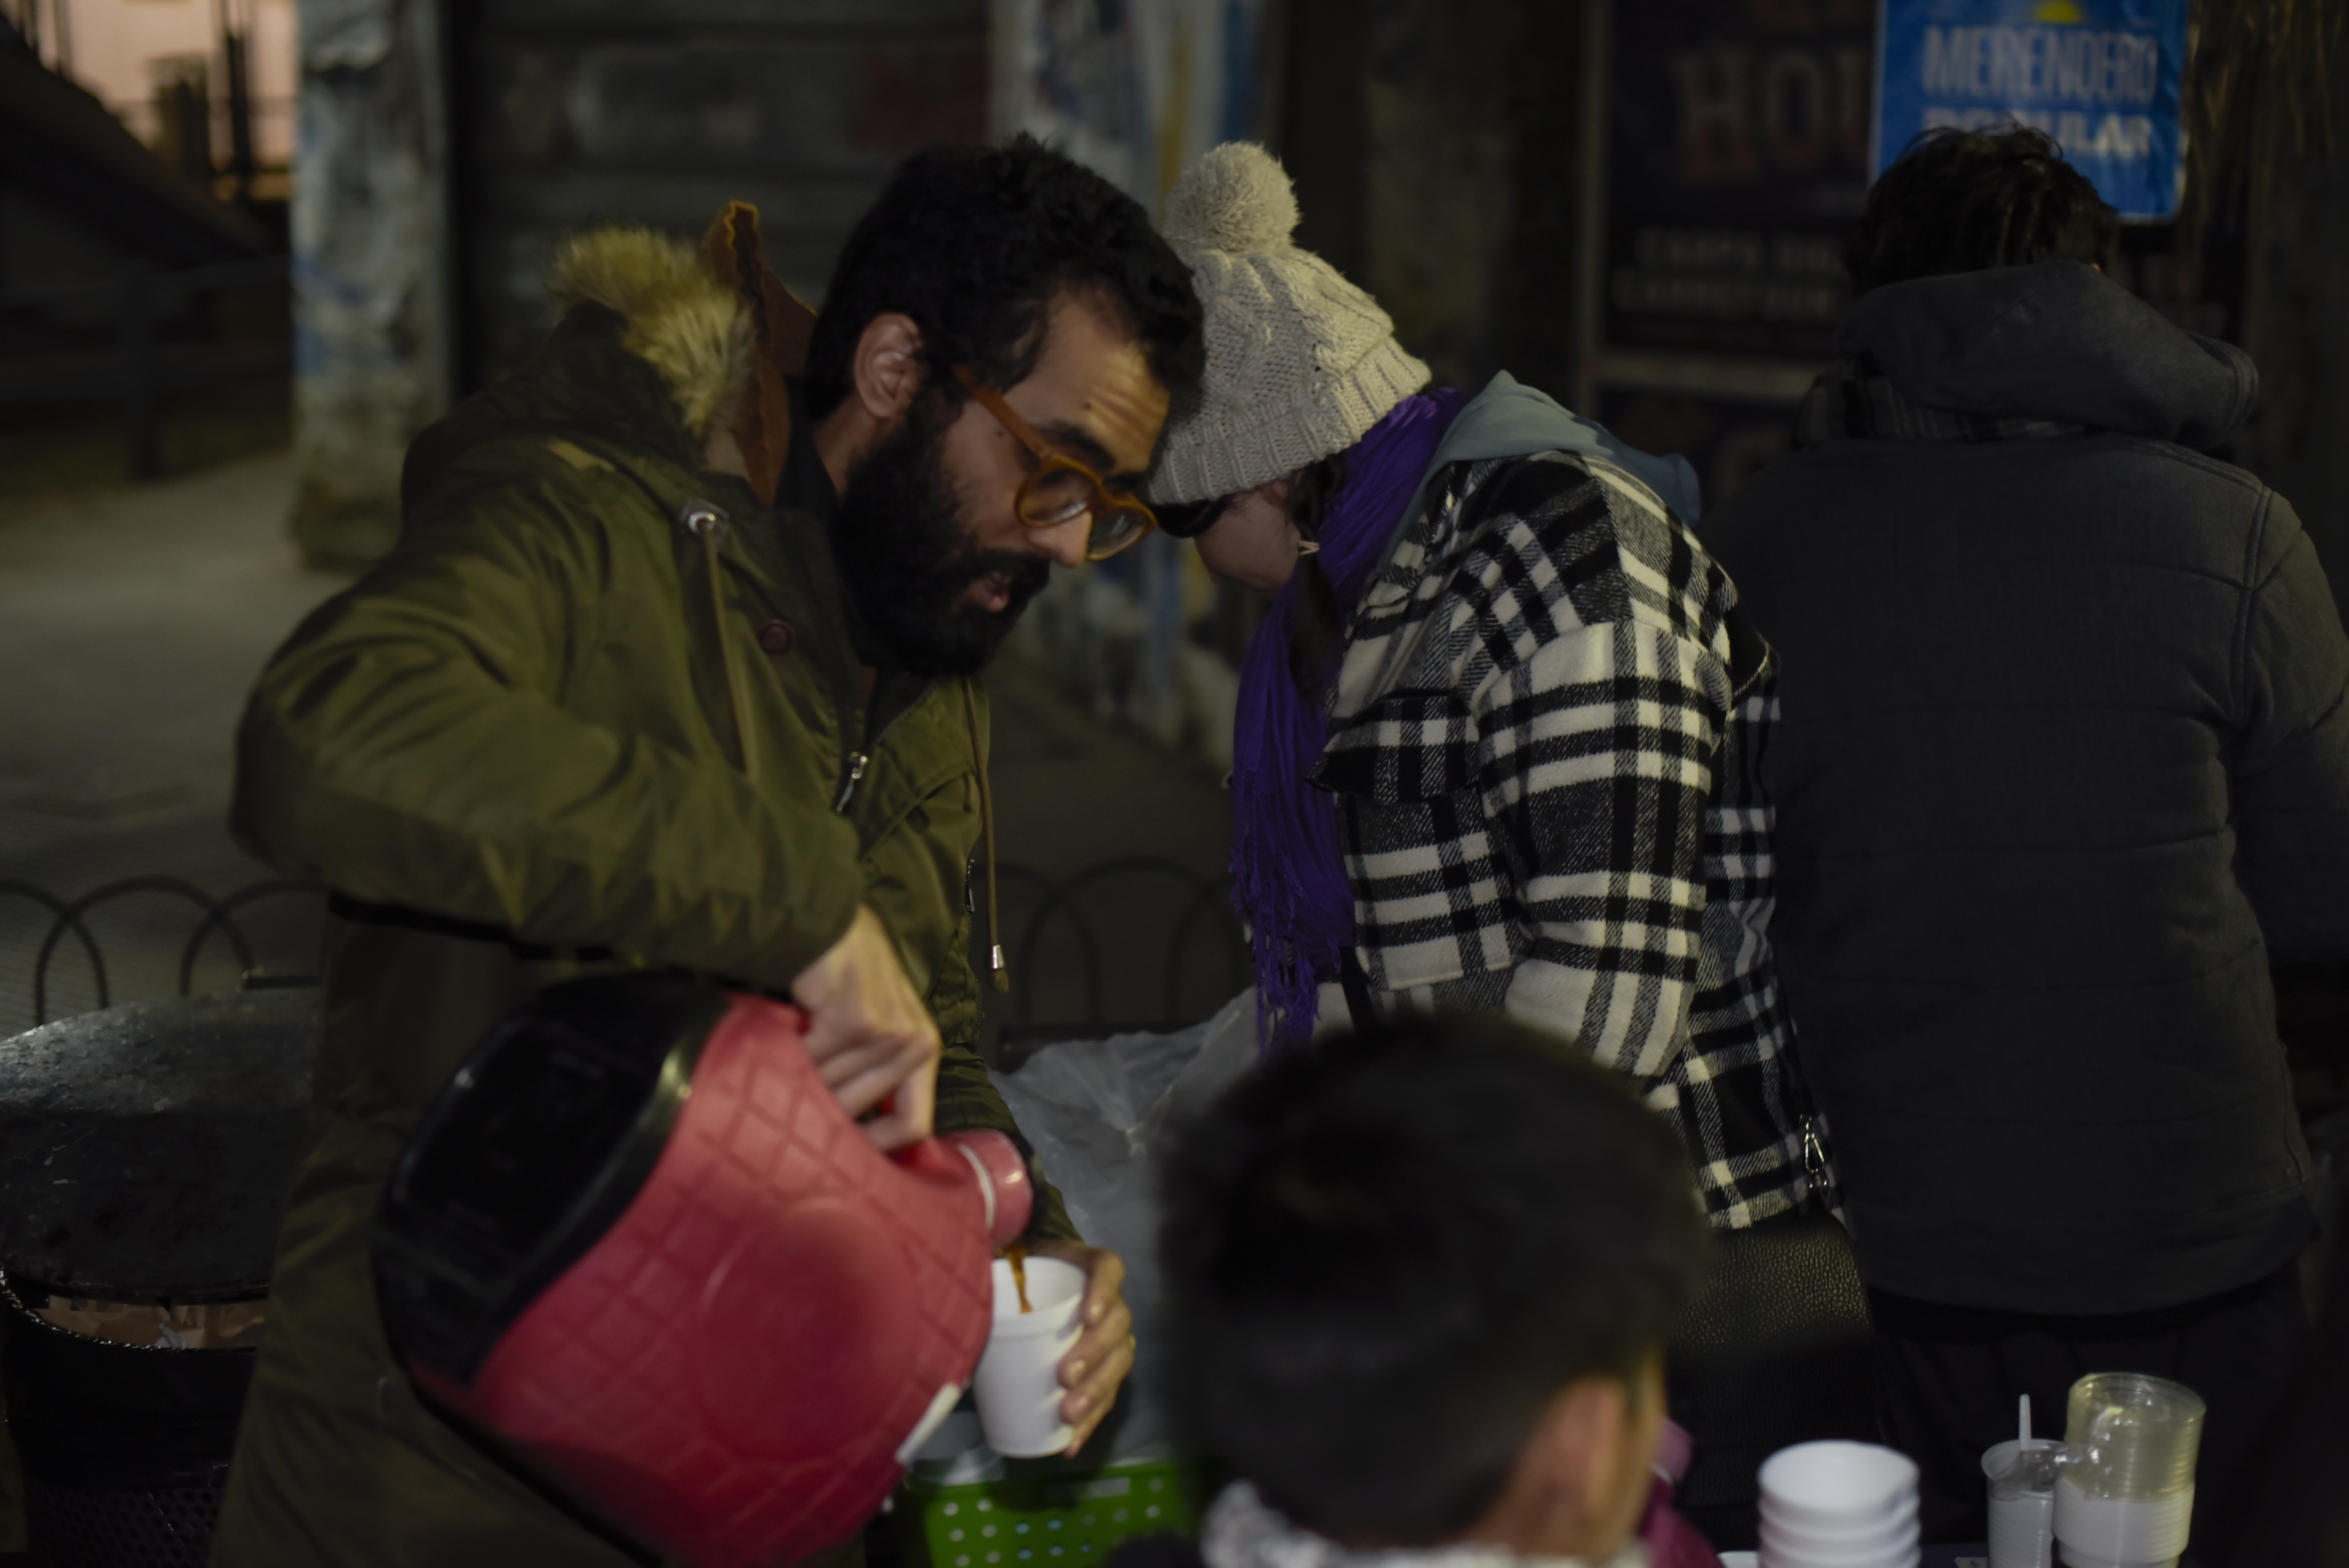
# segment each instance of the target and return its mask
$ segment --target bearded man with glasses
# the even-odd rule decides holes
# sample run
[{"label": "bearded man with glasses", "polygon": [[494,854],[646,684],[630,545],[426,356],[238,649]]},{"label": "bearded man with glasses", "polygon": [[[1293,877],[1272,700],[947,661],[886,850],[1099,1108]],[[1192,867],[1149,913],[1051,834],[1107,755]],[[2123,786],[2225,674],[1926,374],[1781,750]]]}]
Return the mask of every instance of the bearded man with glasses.
[{"label": "bearded man with glasses", "polygon": [[[1056,562],[1073,567],[1138,542],[1154,524],[1132,490],[1151,462],[1171,400],[1195,392],[1203,361],[1199,308],[1186,272],[1133,201],[1025,138],[1000,149],[941,149],[908,161],[852,236],[814,319],[764,264],[753,212],[730,207],[698,249],[635,230],[574,240],[552,280],[563,320],[535,358],[419,437],[406,463],[404,532],[394,554],[306,621],[261,676],[240,733],[235,829],[254,853],[334,889],[324,956],[324,1023],[309,1139],[281,1233],[268,1326],[212,1561],[218,1564],[618,1566],[629,1553],[497,1465],[417,1399],[391,1358],[372,1290],[367,1233],[384,1181],[424,1105],[506,1010],[554,982],[618,967],[680,969],[790,997],[811,1016],[806,1045],[832,1091],[884,1149],[963,1128],[1016,1129],[970,1046],[979,1019],[965,881],[990,813],[982,669]],[[1064,1417],[1083,1443],[1133,1363],[1119,1259],[1083,1246],[1049,1191],[1047,1246],[1091,1272],[1081,1334],[1061,1366]]]}]

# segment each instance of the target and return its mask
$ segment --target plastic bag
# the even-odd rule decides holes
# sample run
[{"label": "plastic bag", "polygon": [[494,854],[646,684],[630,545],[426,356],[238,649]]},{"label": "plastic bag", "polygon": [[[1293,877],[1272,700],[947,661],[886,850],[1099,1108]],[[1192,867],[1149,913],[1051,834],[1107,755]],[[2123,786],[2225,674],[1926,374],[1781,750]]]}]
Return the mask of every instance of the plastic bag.
[{"label": "plastic bag", "polygon": [[1258,1061],[1255,992],[1237,995],[1208,1021],[1173,1034],[1138,1033],[1057,1044],[1040,1050],[1015,1073],[993,1075],[996,1084],[1086,1243],[1120,1253],[1128,1270],[1123,1291],[1135,1322],[1136,1366],[1087,1458],[1109,1462],[1164,1457],[1169,1436],[1160,1334],[1161,1296],[1156,1252],[1158,1212],[1150,1155],[1170,1128],[1199,1110]]}]

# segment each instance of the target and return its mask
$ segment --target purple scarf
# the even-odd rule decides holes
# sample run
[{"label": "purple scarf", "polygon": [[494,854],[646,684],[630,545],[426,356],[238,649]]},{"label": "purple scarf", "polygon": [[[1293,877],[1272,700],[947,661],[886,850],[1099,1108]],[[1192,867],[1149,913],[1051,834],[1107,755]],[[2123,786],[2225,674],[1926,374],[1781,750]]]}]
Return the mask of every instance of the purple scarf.
[{"label": "purple scarf", "polygon": [[[1278,1044],[1303,1040],[1315,1024],[1319,984],[1338,975],[1341,951],[1354,937],[1354,905],[1339,843],[1333,799],[1307,781],[1328,740],[1327,693],[1308,701],[1288,673],[1288,651],[1299,589],[1293,577],[1256,633],[1244,663],[1237,702],[1232,782],[1235,835],[1231,866],[1238,911],[1250,923],[1257,978],[1259,1038],[1270,1049],[1272,1015],[1278,1015]],[[1331,580],[1340,611],[1350,616],[1444,431],[1466,397],[1448,388],[1406,397],[1346,452],[1346,478],[1327,510],[1319,531],[1319,561]]]}]

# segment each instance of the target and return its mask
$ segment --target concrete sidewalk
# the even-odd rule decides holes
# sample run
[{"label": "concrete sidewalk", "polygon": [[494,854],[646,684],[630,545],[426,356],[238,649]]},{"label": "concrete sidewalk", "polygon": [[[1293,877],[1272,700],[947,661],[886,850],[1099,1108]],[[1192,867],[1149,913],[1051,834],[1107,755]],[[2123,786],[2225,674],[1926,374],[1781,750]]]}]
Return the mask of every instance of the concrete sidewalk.
[{"label": "concrete sidewalk", "polygon": [[[303,570],[284,531],[293,484],[290,459],[276,453],[160,483],[0,501],[0,877],[71,899],[121,878],[175,876],[215,897],[274,874],[234,848],[225,829],[233,727],[247,687],[273,649],[340,581]],[[193,929],[194,909],[165,893],[124,898],[91,913],[91,929],[109,956],[109,1001],[174,994],[180,950]],[[33,962],[50,914],[21,895],[0,899],[0,1029],[11,1032],[31,1022]],[[248,923],[271,949],[256,957],[268,968],[300,967],[316,916],[307,902],[254,911]],[[57,955],[47,1011],[54,1016],[97,1005],[96,979],[84,955],[71,947]],[[240,970],[224,943],[208,943],[199,989],[233,988]]]},{"label": "concrete sidewalk", "polygon": [[[290,459],[280,453],[150,486],[0,502],[0,883],[28,883],[69,900],[126,877],[177,877],[214,899],[276,874],[237,850],[226,832],[233,728],[253,676],[303,615],[343,583],[302,568],[285,530],[294,487]],[[1227,804],[1205,761],[1177,757],[1101,725],[1060,698],[1039,673],[1007,660],[988,676],[995,704],[994,773],[1005,922],[1014,949],[1055,886],[1106,862],[1137,857],[1160,863],[1096,882],[1071,903],[1077,918],[1048,917],[1009,1011],[1073,1022],[1095,1015],[1131,1021],[1206,1015],[1234,989],[1223,901],[1198,889],[1222,873],[1228,831]],[[88,917],[108,960],[112,1002],[175,994],[181,953],[200,914],[167,891],[113,899]],[[0,897],[0,1037],[32,1022],[32,968],[53,916],[21,893]],[[316,901],[280,898],[241,914],[257,967],[284,974],[315,969]],[[69,941],[51,960],[50,1016],[97,1006],[97,985],[87,960]],[[243,965],[217,937],[198,955],[196,989],[233,989]],[[1202,896],[1173,997],[1167,995],[1167,944]]]}]

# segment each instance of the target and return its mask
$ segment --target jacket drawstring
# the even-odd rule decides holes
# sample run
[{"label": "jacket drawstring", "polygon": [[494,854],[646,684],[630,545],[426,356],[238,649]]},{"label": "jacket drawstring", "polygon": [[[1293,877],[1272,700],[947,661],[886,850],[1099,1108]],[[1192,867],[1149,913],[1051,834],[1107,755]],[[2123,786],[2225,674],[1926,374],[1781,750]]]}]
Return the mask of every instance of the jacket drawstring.
[{"label": "jacket drawstring", "polygon": [[975,769],[987,864],[987,918],[991,984],[998,993],[1008,993],[1011,985],[1001,942],[999,920],[994,821],[988,769],[981,747],[974,685],[967,676],[963,683],[966,712],[973,745]]},{"label": "jacket drawstring", "polygon": [[728,520],[724,511],[705,500],[688,500],[681,511],[680,522],[701,541],[707,572],[714,632],[719,641],[722,670],[746,778],[755,785],[758,780],[757,753],[750,724],[750,710],[743,695],[733,637],[730,637],[723,595],[719,542]]}]

